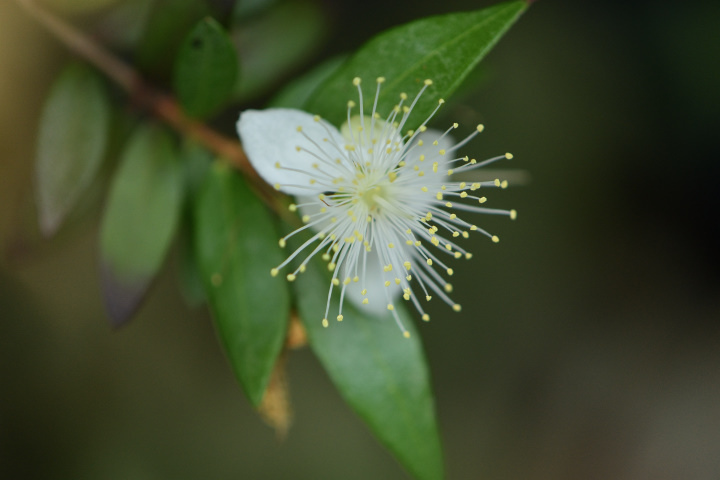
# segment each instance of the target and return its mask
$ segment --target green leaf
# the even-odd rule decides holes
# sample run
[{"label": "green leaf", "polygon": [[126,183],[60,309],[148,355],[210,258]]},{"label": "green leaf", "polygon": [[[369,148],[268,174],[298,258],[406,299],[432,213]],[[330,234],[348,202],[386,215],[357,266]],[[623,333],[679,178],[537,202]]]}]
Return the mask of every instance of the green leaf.
[{"label": "green leaf", "polygon": [[135,59],[138,66],[145,72],[164,81],[172,70],[173,62],[176,57],[177,52],[189,29],[203,18],[211,13],[207,3],[202,0],[154,0],[154,5],[138,47]]},{"label": "green leaf", "polygon": [[86,66],[75,64],[67,67],[54,84],[44,107],[40,121],[36,163],[36,178],[40,228],[45,235],[51,235],[56,232],[63,220],[98,173],[106,150],[111,116],[111,108],[102,82],[94,72]]},{"label": "green leaf", "polygon": [[[434,412],[434,405],[429,375],[420,340],[407,313],[401,307],[398,311],[404,325],[410,333],[410,338],[404,338],[390,313],[382,316],[363,314],[346,300],[343,305],[344,321],[331,323],[329,328],[323,328],[321,322],[325,311],[327,290],[331,280],[315,262],[310,262],[307,270],[294,283],[297,294],[298,308],[312,348],[342,395],[349,404],[367,423],[379,439],[417,479],[436,480],[443,478],[442,452]],[[329,310],[337,312],[338,304],[334,300]]]},{"label": "green leaf", "polygon": [[168,133],[159,127],[141,124],[136,130],[123,151],[118,169],[113,179],[102,222],[100,234],[102,284],[105,303],[113,324],[117,326],[125,322],[135,311],[144,295],[151,280],[160,268],[175,231],[181,205],[183,181],[181,165],[172,139]]},{"label": "green leaf", "polygon": [[289,297],[288,288],[284,280],[270,275],[270,269],[282,261],[284,256],[278,245],[278,236],[273,218],[255,194],[250,190],[241,176],[222,165],[216,164],[210,170],[195,200],[194,217],[194,241],[197,261],[218,331],[235,373],[247,396],[256,407],[260,404],[286,334],[289,311]]},{"label": "green leaf", "polygon": [[378,112],[386,117],[397,103],[402,92],[406,92],[412,99],[422,87],[425,79],[432,79],[433,83],[418,101],[407,124],[407,128],[415,128],[431,114],[438,104],[438,99],[449,96],[461,83],[466,76],[517,19],[527,6],[526,1],[511,1],[478,11],[455,13],[421,19],[392,29],[378,35],[365,44],[314,93],[305,110],[323,116],[334,125],[340,125],[346,118],[346,104],[349,99],[357,100],[357,91],[351,84],[353,77],[361,77],[367,84],[365,88],[364,104],[366,111],[371,111],[377,77],[385,77],[386,81],[382,86],[378,101]]},{"label": "green leaf", "polygon": [[278,83],[283,75],[300,65],[312,55],[325,33],[325,17],[323,12],[316,4],[303,2],[291,2],[279,5],[255,21],[243,24],[233,30],[232,37],[239,51],[243,74],[235,88],[235,97],[240,100],[246,100],[267,91]]},{"label": "green leaf", "polygon": [[221,26],[211,18],[204,18],[188,35],[179,49],[174,72],[174,84],[177,95],[184,109],[191,115],[197,117],[205,117],[213,113],[227,101],[233,92],[239,69],[237,53],[230,39]]}]

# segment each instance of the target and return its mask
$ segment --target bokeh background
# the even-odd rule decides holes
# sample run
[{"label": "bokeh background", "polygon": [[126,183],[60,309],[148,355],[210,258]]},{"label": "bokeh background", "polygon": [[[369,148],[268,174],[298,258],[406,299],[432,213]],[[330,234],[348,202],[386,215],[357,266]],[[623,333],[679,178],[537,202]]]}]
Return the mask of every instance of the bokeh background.
[{"label": "bokeh background", "polygon": [[[465,308],[459,316],[436,304],[432,323],[420,327],[431,366],[449,479],[720,479],[720,147],[717,138],[720,125],[720,3],[713,0],[686,2],[587,2],[543,0],[535,3],[483,63],[479,88],[460,94],[437,122],[485,123],[487,131],[470,146],[478,159],[511,150],[516,158],[509,166],[529,173],[529,183],[492,194],[492,204],[518,209],[516,223],[491,218],[482,223],[503,239],[498,245],[476,240],[474,261],[458,266],[455,297]],[[178,287],[174,251],[135,321],[113,332],[104,314],[98,280],[98,223],[102,209],[103,182],[87,195],[82,206],[53,240],[37,234],[32,171],[36,125],[48,86],[71,55],[9,0],[0,1],[0,475],[9,479],[406,479],[406,474],[346,406],[309,350],[292,352],[288,371],[296,420],[287,440],[281,443],[246,402],[223,355],[206,310],[186,306]],[[317,0],[325,13],[323,41],[284,78],[301,73],[326,57],[354,49],[377,31],[427,15],[491,5],[492,1],[336,2]],[[92,28],[113,0],[53,0],[50,4],[81,25]]]}]

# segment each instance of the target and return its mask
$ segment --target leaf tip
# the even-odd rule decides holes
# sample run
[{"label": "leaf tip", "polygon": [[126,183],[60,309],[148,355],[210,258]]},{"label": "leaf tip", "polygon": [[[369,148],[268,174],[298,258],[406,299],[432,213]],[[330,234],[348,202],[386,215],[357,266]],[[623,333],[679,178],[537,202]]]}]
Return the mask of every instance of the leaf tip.
[{"label": "leaf tip", "polygon": [[102,292],[104,305],[109,318],[110,325],[114,328],[119,328],[128,322],[138,309],[145,295],[147,288],[148,280],[143,278],[133,279],[126,279],[117,274],[114,268],[106,262],[102,262],[100,269]]}]

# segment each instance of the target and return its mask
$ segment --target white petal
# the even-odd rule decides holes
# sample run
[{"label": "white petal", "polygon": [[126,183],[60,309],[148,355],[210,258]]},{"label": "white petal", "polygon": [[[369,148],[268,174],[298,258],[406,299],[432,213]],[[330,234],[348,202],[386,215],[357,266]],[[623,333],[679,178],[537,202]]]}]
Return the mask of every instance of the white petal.
[{"label": "white petal", "polygon": [[[393,283],[390,287],[385,287],[383,283],[391,277],[386,275],[383,271],[376,253],[373,250],[369,255],[367,261],[368,267],[365,274],[365,278],[356,283],[352,283],[346,287],[345,298],[355,304],[363,312],[375,314],[381,314],[387,312],[387,307],[388,303],[392,303],[402,292],[400,288]],[[363,288],[367,289],[367,293],[364,297],[361,293]],[[365,298],[369,299],[367,304],[362,303]]]},{"label": "white petal", "polygon": [[[450,135],[440,138],[444,132],[436,129],[429,128],[424,132],[418,134],[413,144],[417,144],[419,140],[423,141],[423,146],[415,146],[413,150],[413,155],[418,158],[421,154],[426,156],[429,161],[438,161],[438,157],[442,157],[439,152],[442,150],[448,151],[456,143]],[[437,139],[438,145],[433,144]]]},{"label": "white petal", "polygon": [[[237,123],[237,129],[244,149],[252,166],[265,181],[272,185],[279,184],[282,192],[293,195],[311,194],[318,190],[310,184],[313,173],[313,164],[318,162],[317,158],[303,150],[298,151],[297,146],[321,155],[317,147],[308,140],[305,135],[311,138],[327,152],[327,156],[338,157],[338,151],[330,145],[344,146],[344,141],[337,129],[329,125],[315,121],[313,115],[297,110],[279,109],[247,110],[242,112]],[[336,174],[331,166],[323,166],[324,170],[332,175]],[[302,127],[303,133],[298,131],[298,127]],[[276,164],[280,164],[283,168],[277,168]],[[325,137],[331,141],[324,142]]]}]

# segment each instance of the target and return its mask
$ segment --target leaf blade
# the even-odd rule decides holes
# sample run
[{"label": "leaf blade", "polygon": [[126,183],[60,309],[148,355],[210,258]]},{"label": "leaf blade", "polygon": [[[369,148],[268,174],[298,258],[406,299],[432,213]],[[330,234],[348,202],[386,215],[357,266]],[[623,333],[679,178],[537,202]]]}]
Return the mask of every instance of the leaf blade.
[{"label": "leaf blade", "polygon": [[40,122],[36,160],[36,181],[40,229],[47,237],[55,233],[64,219],[96,176],[100,168],[107,147],[111,113],[111,107],[102,81],[90,68],[77,64],[71,64],[57,79],[45,104]]},{"label": "leaf blade", "polygon": [[145,294],[150,282],[160,268],[175,231],[182,201],[182,173],[173,141],[169,134],[160,128],[152,125],[140,125],[132,135],[122,154],[119,167],[113,179],[103,217],[100,232],[101,276],[104,300],[113,325],[118,326],[127,321],[136,310]]},{"label": "leaf blade", "polygon": [[280,263],[284,257],[277,244],[277,232],[272,218],[266,208],[247,186],[241,176],[219,164],[212,167],[195,200],[194,209],[195,253],[217,329],[236,376],[251,402],[256,406],[260,404],[285,337],[289,315],[289,292],[284,280],[270,276],[270,267]]},{"label": "leaf blade", "polygon": [[237,53],[229,37],[218,22],[209,17],[200,21],[188,34],[181,45],[177,55],[174,72],[174,82],[175,90],[182,105],[187,112],[194,117],[203,118],[213,113],[225,103],[232,95],[238,74],[239,66]]},{"label": "leaf blade", "polygon": [[[378,77],[387,77],[378,98],[378,110],[383,116],[387,115],[398,101],[400,93],[407,92],[411,97],[422,88],[424,79],[432,79],[433,83],[417,103],[408,123],[408,128],[414,128],[432,113],[439,99],[450,95],[474,67],[487,53],[517,19],[527,7],[526,1],[511,1],[488,8],[471,12],[454,13],[420,19],[383,32],[366,43],[313,94],[305,109],[323,116],[337,126],[346,119],[346,101],[356,95],[351,84],[352,78],[357,77],[373,82]],[[364,103],[367,112],[371,110],[374,95],[366,95]]]},{"label": "leaf blade", "polygon": [[[435,416],[429,374],[419,337],[413,326],[412,321],[402,308],[398,310],[404,325],[410,333],[410,338],[404,338],[390,314],[378,318],[363,314],[348,302],[343,305],[345,320],[341,323],[334,323],[328,328],[323,328],[320,321],[325,310],[326,300],[323,293],[329,284],[329,279],[316,264],[312,261],[307,270],[295,283],[299,311],[312,348],[344,398],[369,426],[379,439],[416,478],[423,480],[443,479],[442,451]],[[335,299],[330,310],[338,308]]]}]

